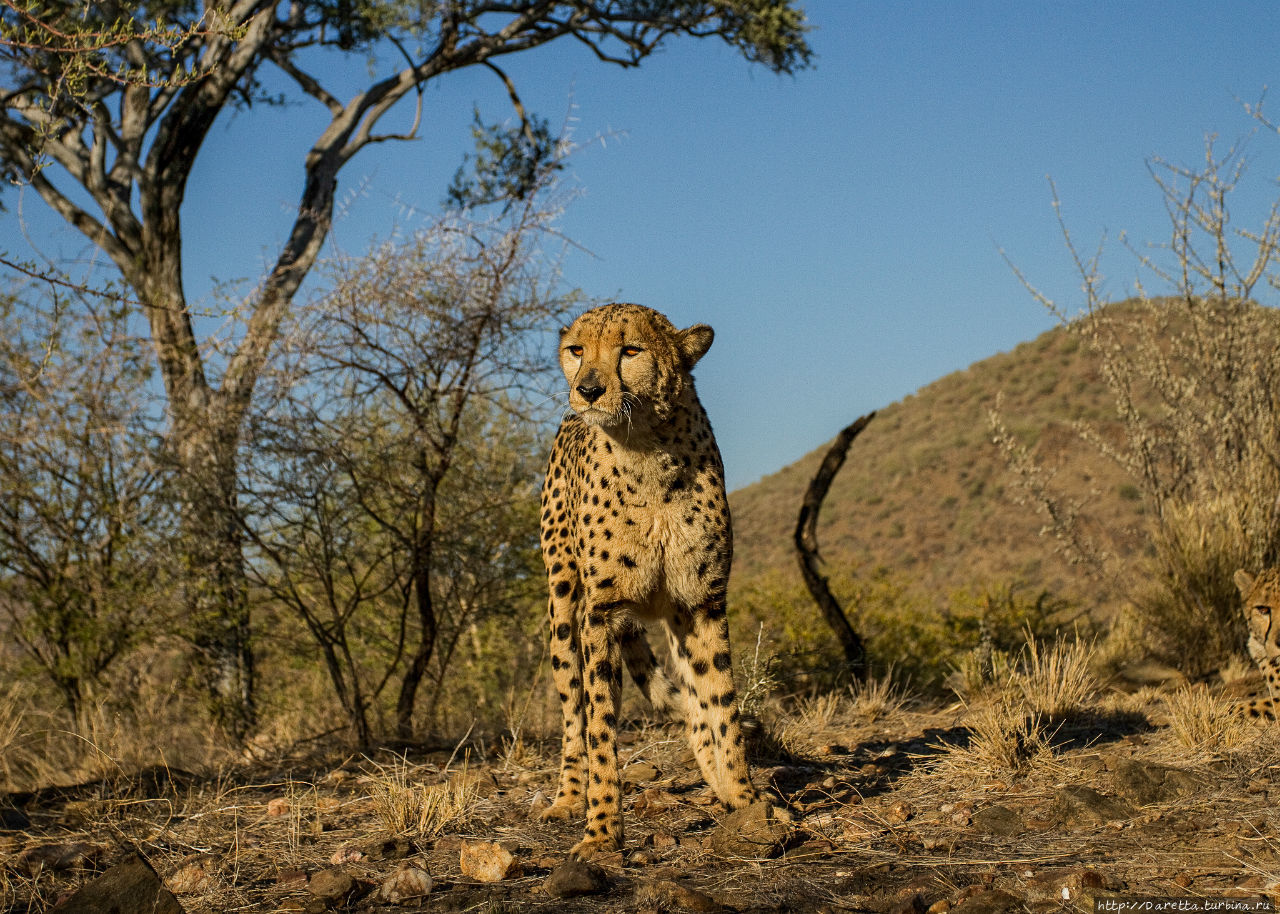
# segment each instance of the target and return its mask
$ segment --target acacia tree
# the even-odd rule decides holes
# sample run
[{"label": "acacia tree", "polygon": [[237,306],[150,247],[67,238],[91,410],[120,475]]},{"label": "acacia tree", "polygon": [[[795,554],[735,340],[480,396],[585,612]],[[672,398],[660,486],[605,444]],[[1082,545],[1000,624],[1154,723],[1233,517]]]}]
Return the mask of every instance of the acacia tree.
[{"label": "acacia tree", "polygon": [[[63,34],[105,33],[122,19],[157,24],[154,29],[123,30],[128,39],[85,50],[98,64],[79,70],[73,93],[64,92],[67,54],[39,43],[14,40],[14,23],[28,7],[8,4],[1,8],[3,73],[0,157],[6,170],[30,183],[48,205],[107,254],[140,300],[167,397],[171,444],[183,498],[185,564],[193,571],[187,601],[215,712],[233,734],[242,735],[253,725],[252,658],[237,499],[237,450],[253,391],[294,295],[314,264],[330,227],[339,172],[367,146],[419,135],[422,91],[429,82],[461,69],[482,65],[503,81],[522,120],[519,128],[489,130],[475,191],[499,193],[546,151],[537,120],[526,116],[514,83],[496,61],[561,39],[587,46],[601,62],[634,67],[673,36],[717,37],[776,72],[790,73],[809,62],[803,13],[789,0],[529,0],[521,2],[372,0],[364,3],[326,0],[234,0],[73,3],[64,1],[41,5],[41,22]],[[182,265],[182,205],[189,178],[213,123],[226,109],[271,101],[260,88],[267,67],[284,74],[300,97],[320,105],[329,116],[300,165],[303,185],[293,226],[269,269],[245,304],[237,343],[216,378],[199,339],[185,292]],[[356,89],[329,80],[328,55],[358,52],[371,58],[376,75]],[[418,115],[393,129],[382,125],[401,100],[417,93]],[[151,38],[171,30],[185,38],[174,43]],[[270,104],[255,107],[254,116],[269,117]],[[117,78],[120,73],[145,74],[145,78]]]}]

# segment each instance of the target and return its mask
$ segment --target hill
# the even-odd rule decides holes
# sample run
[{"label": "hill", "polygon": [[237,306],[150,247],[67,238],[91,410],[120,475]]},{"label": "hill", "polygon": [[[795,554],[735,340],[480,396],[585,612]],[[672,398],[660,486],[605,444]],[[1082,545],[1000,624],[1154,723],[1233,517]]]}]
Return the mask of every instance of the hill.
[{"label": "hill", "polygon": [[[1034,454],[1049,476],[1049,485],[1086,520],[1089,537],[1122,563],[1144,550],[1143,509],[1138,490],[1117,465],[1080,437],[1075,424],[1084,421],[1105,433],[1120,428],[1095,355],[1067,328],[1054,328],[1031,341],[945,377],[880,411],[852,446],[846,463],[834,480],[820,517],[818,538],[827,573],[837,589],[872,573],[888,574],[926,605],[945,606],[958,593],[978,594],[1010,585],[1065,600],[1096,617],[1109,617],[1124,596],[1070,560],[1054,536],[1043,532],[1047,520],[993,439],[991,412],[997,408],[1007,429]],[[735,590],[740,593],[764,580],[801,587],[791,538],[802,495],[829,444],[790,465],[729,497],[735,521]]]}]

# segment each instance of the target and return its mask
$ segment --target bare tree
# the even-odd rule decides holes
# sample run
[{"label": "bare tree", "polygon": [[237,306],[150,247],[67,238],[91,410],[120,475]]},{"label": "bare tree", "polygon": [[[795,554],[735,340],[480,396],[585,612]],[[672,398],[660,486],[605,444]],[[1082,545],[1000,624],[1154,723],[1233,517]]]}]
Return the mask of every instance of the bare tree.
[{"label": "bare tree", "polygon": [[[347,672],[335,685],[362,741],[370,736],[359,703],[378,694],[403,655],[394,712],[398,736],[410,738],[418,693],[441,640],[442,598],[455,607],[506,606],[513,583],[494,579],[529,543],[537,528],[512,528],[503,517],[517,497],[532,497],[535,474],[527,458],[535,439],[521,433],[535,408],[519,393],[547,369],[538,333],[560,323],[573,299],[558,292],[558,274],[542,249],[557,213],[536,190],[526,200],[482,221],[456,214],[400,243],[379,244],[364,257],[335,260],[326,266],[333,286],[286,337],[293,367],[261,423],[266,432],[259,440],[264,473],[278,480],[254,498],[254,539],[289,590],[273,589],[301,612],[325,650],[332,674],[340,659]],[[349,620],[377,602],[388,612],[398,599],[402,608],[386,668],[363,700],[352,691],[357,679],[345,642]],[[299,562],[309,563],[309,589],[323,592],[304,598],[292,576]],[[445,484],[461,460],[470,477],[467,489]],[[307,600],[323,602],[326,622],[319,627]],[[342,587],[330,579],[340,569]]]},{"label": "bare tree", "polygon": [[[1259,568],[1280,561],[1280,324],[1273,304],[1280,285],[1280,203],[1275,204],[1257,229],[1234,228],[1230,216],[1230,200],[1245,172],[1246,160],[1236,147],[1221,153],[1210,137],[1201,164],[1190,168],[1155,159],[1150,168],[1169,216],[1170,240],[1148,248],[1130,248],[1144,272],[1135,297],[1114,304],[1103,295],[1098,253],[1086,257],[1078,250],[1059,215],[1063,235],[1083,281],[1085,311],[1067,325],[1093,350],[1114,399],[1121,434],[1082,424],[1079,432],[1129,472],[1144,495],[1151,519],[1156,573],[1149,583],[1130,569],[1115,569],[1148,621],[1149,635],[1170,660],[1193,673],[1203,672],[1244,642],[1233,573],[1239,567]],[[997,438],[1012,456],[1055,531],[1081,559],[1098,568],[1110,567],[1080,528],[1079,507],[1058,498],[997,419]],[[1062,308],[1028,284],[1039,301],[1065,319]]]},{"label": "bare tree", "polygon": [[[350,160],[370,145],[420,136],[422,92],[429,82],[463,68],[484,66],[506,85],[522,124],[519,130],[491,129],[477,172],[490,178],[474,191],[503,186],[500,176],[518,175],[541,154],[535,120],[526,114],[513,82],[496,61],[562,39],[586,46],[603,62],[635,67],[672,36],[718,37],[774,71],[791,72],[808,64],[804,17],[788,0],[560,0],[416,2],[330,3],[208,0],[198,18],[195,5],[164,0],[125,5],[113,1],[93,4],[59,3],[42,7],[41,23],[63,33],[104,31],[119,19],[152,23],[190,37],[172,45],[141,29],[90,50],[96,67],[83,68],[71,97],[58,94],[66,57],[45,43],[14,41],[11,25],[24,7],[5,4],[3,113],[0,117],[0,160],[9,173],[29,182],[45,203],[108,255],[141,302],[166,393],[172,440],[183,498],[185,564],[195,572],[187,598],[216,712],[231,732],[241,736],[253,725],[252,658],[237,501],[238,457],[243,422],[260,375],[294,295],[316,261],[331,224],[338,176]],[[269,66],[289,79],[300,97],[317,103],[329,116],[301,163],[302,189],[293,226],[264,279],[243,304],[244,323],[218,377],[208,362],[186,296],[182,265],[182,205],[190,176],[210,130],[223,110],[258,102],[255,112],[273,107],[259,80]],[[377,75],[352,93],[332,82],[330,54],[367,54]],[[417,96],[416,114],[394,129],[381,126],[402,99]],[[148,74],[147,80],[113,78],[122,68]]]},{"label": "bare tree", "polygon": [[157,621],[156,605],[166,577],[163,538],[172,527],[156,456],[158,417],[147,413],[148,358],[145,349],[126,334],[127,309],[95,299],[62,301],[30,308],[23,299],[41,292],[29,287],[0,303],[0,605],[11,637],[55,687],[77,727],[103,674]]}]

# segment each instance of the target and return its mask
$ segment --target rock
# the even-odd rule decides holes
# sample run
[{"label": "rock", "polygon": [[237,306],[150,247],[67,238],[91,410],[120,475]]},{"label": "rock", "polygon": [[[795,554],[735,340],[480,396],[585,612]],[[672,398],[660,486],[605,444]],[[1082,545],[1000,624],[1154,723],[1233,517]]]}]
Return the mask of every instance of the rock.
[{"label": "rock", "polygon": [[495,842],[463,840],[460,851],[460,867],[463,875],[481,882],[496,883],[519,873],[519,866],[514,856],[507,850]]},{"label": "rock", "polygon": [[291,806],[290,801],[286,798],[279,797],[269,800],[266,806],[266,815],[273,817],[277,817],[287,815],[291,810]]},{"label": "rock", "polygon": [[360,849],[364,856],[371,860],[401,860],[407,857],[413,850],[413,846],[409,840],[403,837],[389,836],[382,839],[363,844]]},{"label": "rock", "polygon": [[902,824],[908,821],[912,816],[914,811],[910,803],[904,801],[900,801],[893,804],[885,815],[885,819],[890,825]]},{"label": "rock", "polygon": [[357,893],[357,884],[353,878],[340,868],[335,867],[315,873],[308,885],[308,891],[328,907],[337,907],[352,899]]},{"label": "rock", "polygon": [[424,870],[410,864],[402,864],[380,886],[376,896],[378,901],[393,904],[399,904],[406,900],[423,897],[429,894],[434,886],[433,878]]},{"label": "rock", "polygon": [[1096,871],[1080,867],[1058,867],[1040,871],[1026,880],[1025,889],[1028,901],[1035,903],[1068,904],[1079,908],[1079,901],[1089,901],[1097,891],[1106,888],[1106,878]]},{"label": "rock", "polygon": [[917,892],[908,892],[905,898],[898,899],[885,909],[885,914],[926,914],[928,908],[922,896]]},{"label": "rock", "polygon": [[92,867],[102,855],[102,848],[82,841],[69,843],[44,845],[26,848],[16,861],[18,869],[30,875],[35,875],[44,869],[61,871],[79,868]]},{"label": "rock", "polygon": [[638,762],[628,766],[624,771],[625,777],[633,783],[648,782],[658,779],[661,775],[660,770],[655,766],[646,762]]},{"label": "rock", "polygon": [[721,821],[711,838],[712,851],[722,856],[761,858],[776,857],[780,852],[793,831],[787,812],[778,810],[767,802],[759,802],[734,811]]},{"label": "rock", "polygon": [[147,861],[135,852],[126,857],[123,861],[81,887],[69,898],[51,910],[59,914],[133,914],[140,911],[149,914],[184,914],[184,908],[165,886]]},{"label": "rock", "polygon": [[1021,899],[1005,891],[992,889],[983,889],[969,896],[951,908],[951,914],[1015,914],[1015,912],[1022,912],[1025,906]]},{"label": "rock", "polygon": [[729,910],[709,895],[699,891],[685,887],[672,880],[658,880],[640,885],[636,890],[635,897],[636,904],[642,909],[651,909],[662,911],[694,912],[694,914],[716,914]]},{"label": "rock", "polygon": [[680,806],[680,799],[668,792],[655,787],[650,787],[643,791],[635,800],[633,806],[633,813],[642,818],[650,818],[655,817]]},{"label": "rock", "polygon": [[197,894],[210,891],[216,883],[217,872],[221,860],[214,854],[198,854],[186,857],[165,881],[168,887],[176,894]]},{"label": "rock", "polygon": [[1103,794],[1091,788],[1080,786],[1069,786],[1058,789],[1055,794],[1052,811],[1055,818],[1063,824],[1074,824],[1079,823],[1102,824],[1111,821],[1127,819],[1132,815],[1131,809],[1121,801]]},{"label": "rock", "polygon": [[1119,794],[1140,805],[1149,805],[1204,789],[1206,782],[1200,777],[1184,769],[1129,759],[1116,761],[1112,771],[1113,782]]},{"label": "rock", "polygon": [[974,829],[985,834],[1002,837],[1011,837],[1023,834],[1027,829],[1022,817],[1017,811],[1005,806],[997,804],[979,810],[973,814],[971,822]]},{"label": "rock", "polygon": [[569,858],[553,870],[542,886],[554,898],[569,898],[603,893],[609,889],[610,881],[604,870],[592,863]]}]

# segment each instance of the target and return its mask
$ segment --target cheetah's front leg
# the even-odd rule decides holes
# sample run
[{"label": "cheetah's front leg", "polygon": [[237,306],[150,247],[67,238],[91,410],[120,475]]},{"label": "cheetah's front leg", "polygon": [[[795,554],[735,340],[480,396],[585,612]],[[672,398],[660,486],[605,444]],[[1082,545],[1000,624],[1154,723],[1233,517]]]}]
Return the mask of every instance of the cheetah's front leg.
[{"label": "cheetah's front leg", "polygon": [[585,679],[587,762],[587,815],[583,838],[570,852],[574,856],[583,859],[621,849],[623,842],[623,826],[621,814],[621,782],[618,763],[617,724],[621,701],[621,652],[619,642],[612,632],[608,614],[590,606],[583,614],[580,638]]},{"label": "cheetah's front leg", "polygon": [[553,586],[549,607],[549,652],[551,657],[552,677],[560,700],[563,722],[562,762],[556,798],[552,805],[539,815],[542,820],[567,819],[582,815],[585,808],[584,798],[586,753],[584,729],[584,698],[581,657],[577,634],[576,595],[572,593],[573,587],[567,583],[562,587]]},{"label": "cheetah's front leg", "polygon": [[691,747],[708,784],[726,806],[737,809],[759,801],[760,797],[750,780],[738,706],[732,677],[730,645],[724,595],[717,595],[691,610],[677,609],[668,623],[673,658],[686,685],[687,731]]}]

